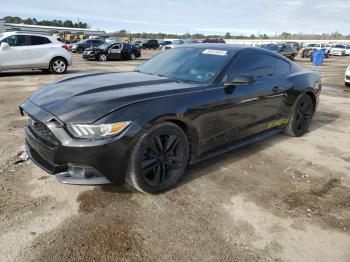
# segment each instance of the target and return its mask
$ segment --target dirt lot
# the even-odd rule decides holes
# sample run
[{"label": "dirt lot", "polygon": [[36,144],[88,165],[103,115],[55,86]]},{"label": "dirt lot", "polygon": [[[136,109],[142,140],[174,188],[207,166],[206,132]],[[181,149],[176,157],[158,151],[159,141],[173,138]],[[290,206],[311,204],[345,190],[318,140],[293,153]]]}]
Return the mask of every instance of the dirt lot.
[{"label": "dirt lot", "polygon": [[[325,66],[314,68],[322,73],[324,86],[320,104],[309,133],[300,139],[279,135],[191,167],[177,188],[161,195],[153,196],[132,192],[121,186],[86,187],[63,185],[30,162],[17,163],[17,154],[23,150],[23,128],[26,120],[18,114],[18,105],[37,90],[59,77],[39,72],[3,73],[0,77],[0,261],[253,261],[350,261],[350,94],[343,86],[343,74],[350,61],[350,57],[327,58]],[[70,72],[110,70],[122,71],[133,69],[142,60],[118,62],[84,62],[76,55]],[[143,59],[152,56],[154,52],[143,52]],[[300,64],[311,67],[305,59]]]}]

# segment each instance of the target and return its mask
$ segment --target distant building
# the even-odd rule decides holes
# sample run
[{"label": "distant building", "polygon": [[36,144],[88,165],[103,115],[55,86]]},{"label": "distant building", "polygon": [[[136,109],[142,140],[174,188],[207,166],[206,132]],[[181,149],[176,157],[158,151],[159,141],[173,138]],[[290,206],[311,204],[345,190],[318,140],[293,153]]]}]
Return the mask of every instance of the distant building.
[{"label": "distant building", "polygon": [[36,25],[18,24],[4,23],[4,21],[0,19],[0,32],[4,32],[19,31],[29,33],[33,33],[49,35],[74,34],[81,35],[85,35],[85,37],[106,37],[106,32],[102,30],[88,29],[78,28],[58,27],[46,26]]}]

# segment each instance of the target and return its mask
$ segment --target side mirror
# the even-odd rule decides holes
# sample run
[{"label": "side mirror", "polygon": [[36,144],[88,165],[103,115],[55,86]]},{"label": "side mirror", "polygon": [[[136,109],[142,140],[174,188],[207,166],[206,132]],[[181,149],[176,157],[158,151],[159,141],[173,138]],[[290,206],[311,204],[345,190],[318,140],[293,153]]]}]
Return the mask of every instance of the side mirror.
[{"label": "side mirror", "polygon": [[224,85],[225,87],[240,86],[249,86],[255,83],[256,82],[254,78],[254,77],[246,75],[238,75],[240,76],[236,76],[232,81],[233,82],[225,83]]},{"label": "side mirror", "polygon": [[1,42],[0,49],[3,50],[9,47],[9,45],[8,44],[3,42],[2,44]]}]

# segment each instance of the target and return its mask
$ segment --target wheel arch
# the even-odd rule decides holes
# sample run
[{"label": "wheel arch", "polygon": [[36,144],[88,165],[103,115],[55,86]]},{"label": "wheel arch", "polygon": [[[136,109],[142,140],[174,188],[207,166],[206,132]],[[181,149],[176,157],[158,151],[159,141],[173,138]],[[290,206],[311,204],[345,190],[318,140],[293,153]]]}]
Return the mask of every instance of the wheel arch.
[{"label": "wheel arch", "polygon": [[317,102],[315,94],[311,91],[306,91],[305,94],[310,96],[312,100],[314,108],[314,112],[316,110]]},{"label": "wheel arch", "polygon": [[166,117],[168,118],[163,118],[155,122],[158,122],[156,123],[168,122],[172,123],[176,125],[182,129],[186,135],[188,139],[189,147],[189,161],[196,158],[198,155],[198,144],[199,142],[197,130],[187,121],[183,119],[176,118],[170,117]]}]

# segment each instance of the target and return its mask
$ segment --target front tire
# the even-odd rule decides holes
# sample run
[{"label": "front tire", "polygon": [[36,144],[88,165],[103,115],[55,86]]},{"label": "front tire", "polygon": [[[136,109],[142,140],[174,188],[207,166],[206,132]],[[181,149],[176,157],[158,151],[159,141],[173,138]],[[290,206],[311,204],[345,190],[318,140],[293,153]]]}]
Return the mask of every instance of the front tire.
[{"label": "front tire", "polygon": [[98,60],[102,62],[107,61],[107,56],[105,54],[101,54],[98,56]]},{"label": "front tire", "polygon": [[67,71],[68,65],[67,61],[65,59],[58,57],[59,58],[54,58],[51,62],[49,67],[51,72],[57,74],[63,74]]},{"label": "front tire", "polygon": [[288,124],[284,132],[286,135],[290,136],[299,137],[303,135],[307,132],[311,122],[314,112],[314,104],[312,99],[310,95],[306,94],[305,94],[298,98],[293,107],[291,116],[290,116]]},{"label": "front tire", "polygon": [[133,149],[129,159],[126,175],[126,182],[133,188],[141,192],[155,194],[167,190],[173,187],[184,173],[187,166],[189,155],[189,146],[187,137],[183,130],[173,123],[165,122],[154,126],[140,138]]}]

